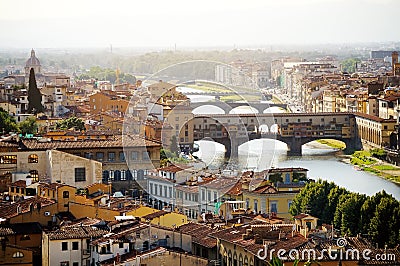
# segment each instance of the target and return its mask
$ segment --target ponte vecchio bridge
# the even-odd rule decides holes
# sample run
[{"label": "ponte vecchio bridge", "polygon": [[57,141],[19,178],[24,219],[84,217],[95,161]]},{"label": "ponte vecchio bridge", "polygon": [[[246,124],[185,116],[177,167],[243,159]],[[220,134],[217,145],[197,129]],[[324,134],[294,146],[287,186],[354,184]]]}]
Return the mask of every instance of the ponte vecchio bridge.
[{"label": "ponte vecchio bridge", "polygon": [[264,114],[221,114],[195,115],[193,123],[194,133],[194,140],[198,140],[210,138],[216,142],[223,144],[226,148],[226,155],[234,157],[238,155],[238,147],[242,144],[250,140],[262,138],[269,138],[281,141],[288,145],[290,155],[301,155],[302,151],[302,145],[315,140],[322,139],[336,139],[342,141],[346,144],[346,149],[362,149],[362,144],[356,121],[356,115],[353,113],[268,113]]}]

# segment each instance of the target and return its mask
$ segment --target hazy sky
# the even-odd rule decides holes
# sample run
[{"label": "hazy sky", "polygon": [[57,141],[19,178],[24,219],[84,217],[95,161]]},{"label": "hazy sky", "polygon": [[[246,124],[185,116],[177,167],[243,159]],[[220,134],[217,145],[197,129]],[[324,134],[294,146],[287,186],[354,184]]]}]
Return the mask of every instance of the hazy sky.
[{"label": "hazy sky", "polygon": [[369,42],[400,41],[399,19],[400,11],[400,1],[396,0],[203,0],[199,1],[181,0],[107,0],[68,0],[64,1],[52,0],[0,0],[0,47],[32,48],[106,47],[111,44],[115,47],[141,47],[148,46],[157,47],[206,46],[238,46],[280,44],[284,43],[295,44]]}]

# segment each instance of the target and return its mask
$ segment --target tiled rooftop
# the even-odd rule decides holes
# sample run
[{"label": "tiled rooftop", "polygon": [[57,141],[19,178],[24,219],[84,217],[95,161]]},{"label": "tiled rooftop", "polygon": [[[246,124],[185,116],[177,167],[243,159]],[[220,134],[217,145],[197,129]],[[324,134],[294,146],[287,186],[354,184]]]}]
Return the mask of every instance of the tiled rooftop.
[{"label": "tiled rooftop", "polygon": [[65,226],[55,231],[53,231],[47,232],[48,235],[50,240],[76,239],[87,238],[95,238],[100,237],[110,232],[106,231],[108,230],[103,230],[96,227],[90,226]]},{"label": "tiled rooftop", "polygon": [[19,213],[26,213],[30,211],[30,206],[32,205],[34,209],[38,209],[38,206],[42,207],[47,206],[53,204],[55,204],[55,202],[56,201],[45,198],[39,196],[35,196],[27,199],[24,199],[23,201],[0,207],[0,218],[4,218],[6,219],[17,216],[18,214],[17,210],[19,209]]},{"label": "tiled rooftop", "polygon": [[158,217],[162,216],[168,213],[167,211],[162,210],[146,215],[141,217],[144,218],[146,220],[151,220]]},{"label": "tiled rooftop", "polygon": [[193,223],[189,223],[187,224],[181,225],[177,230],[183,233],[188,234],[192,236],[192,242],[206,247],[208,248],[212,248],[216,247],[216,239],[209,237],[208,234],[215,232],[215,228],[214,230],[207,226],[199,224]]},{"label": "tiled rooftop", "polygon": [[25,149],[32,150],[37,150],[60,149],[73,149],[96,148],[110,148],[133,147],[156,147],[161,145],[156,142],[144,139],[137,136],[127,135],[119,135],[114,137],[114,139],[100,140],[68,141],[59,141],[41,142],[36,140],[30,139],[31,140],[25,139],[22,142]]}]

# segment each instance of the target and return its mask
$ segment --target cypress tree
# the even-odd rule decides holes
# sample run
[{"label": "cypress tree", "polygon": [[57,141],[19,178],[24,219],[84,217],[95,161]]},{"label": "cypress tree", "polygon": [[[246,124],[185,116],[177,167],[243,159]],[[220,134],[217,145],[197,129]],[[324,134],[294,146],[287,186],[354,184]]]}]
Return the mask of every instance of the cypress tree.
[{"label": "cypress tree", "polygon": [[34,70],[32,67],[30,70],[29,80],[28,97],[28,113],[32,113],[35,114],[43,112],[44,110],[42,103],[41,104],[42,97],[41,93],[37,87],[37,85]]}]

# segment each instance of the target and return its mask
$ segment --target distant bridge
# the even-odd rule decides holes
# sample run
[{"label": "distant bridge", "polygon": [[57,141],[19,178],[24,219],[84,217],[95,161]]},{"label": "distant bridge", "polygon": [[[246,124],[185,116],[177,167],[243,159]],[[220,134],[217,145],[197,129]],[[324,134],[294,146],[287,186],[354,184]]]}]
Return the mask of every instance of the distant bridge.
[{"label": "distant bridge", "polygon": [[251,101],[237,102],[231,102],[215,101],[212,101],[208,102],[192,102],[190,103],[190,107],[194,109],[198,107],[208,105],[217,107],[221,109],[227,114],[233,109],[237,107],[244,106],[249,106],[257,110],[259,114],[263,114],[265,110],[266,110],[271,107],[279,107],[285,110],[288,108],[287,104],[281,103],[280,104],[274,103],[261,102],[259,101],[255,102]]}]

